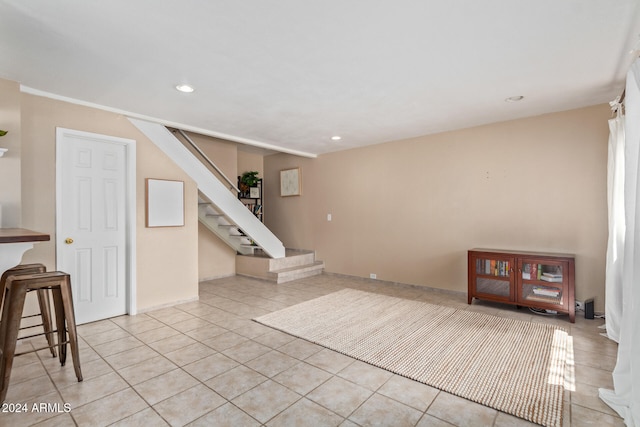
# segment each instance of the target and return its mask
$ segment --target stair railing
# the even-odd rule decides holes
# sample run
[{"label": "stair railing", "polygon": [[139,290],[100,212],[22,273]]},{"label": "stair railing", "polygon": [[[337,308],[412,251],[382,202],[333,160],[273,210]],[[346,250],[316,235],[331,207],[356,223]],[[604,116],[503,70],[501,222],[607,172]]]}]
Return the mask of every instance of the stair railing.
[{"label": "stair railing", "polygon": [[209,158],[185,132],[180,129],[173,129],[173,132],[179,133],[188,144],[201,156],[205,163],[215,170],[229,185],[229,189],[233,189],[236,193],[236,194],[240,192],[236,185],[217,167],[214,162],[209,159]]}]

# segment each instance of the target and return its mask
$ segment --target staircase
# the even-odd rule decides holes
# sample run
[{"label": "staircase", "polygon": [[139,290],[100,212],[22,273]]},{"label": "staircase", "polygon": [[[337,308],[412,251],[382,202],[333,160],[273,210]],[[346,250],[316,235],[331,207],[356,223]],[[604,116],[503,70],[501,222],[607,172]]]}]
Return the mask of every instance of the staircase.
[{"label": "staircase", "polygon": [[[131,122],[164,152],[196,182],[202,199],[209,203],[209,207],[202,209],[206,226],[213,231],[226,243],[237,251],[239,239],[236,233],[244,234],[268,255],[273,258],[283,258],[285,254],[285,248],[281,241],[260,221],[248,210],[236,196],[230,192],[220,180],[163,125],[137,119],[129,118]],[[213,215],[219,214],[226,218],[226,224],[215,225],[212,220],[213,216],[206,220],[208,214]],[[237,232],[222,233],[222,228],[235,228]]]},{"label": "staircase", "polygon": [[198,214],[200,222],[237,252],[235,273],[281,283],[323,273],[324,262],[315,260],[315,253],[311,251],[285,249],[281,241],[257,218],[243,204],[212,172],[163,125],[137,119],[129,118],[131,122],[189,175],[197,184],[199,192]]},{"label": "staircase", "polygon": [[205,227],[215,234],[237,252],[246,255],[254,253],[254,250],[258,248],[246,234],[235,224],[228,218],[221,211],[217,210],[216,206],[200,192],[199,197],[198,215],[199,220]]},{"label": "staircase", "polygon": [[236,274],[267,280],[280,284],[299,279],[313,276],[321,274],[324,268],[324,262],[315,260],[315,252],[307,250],[286,249],[286,257],[278,259],[273,259],[268,257],[259,250],[250,255],[236,255]]}]

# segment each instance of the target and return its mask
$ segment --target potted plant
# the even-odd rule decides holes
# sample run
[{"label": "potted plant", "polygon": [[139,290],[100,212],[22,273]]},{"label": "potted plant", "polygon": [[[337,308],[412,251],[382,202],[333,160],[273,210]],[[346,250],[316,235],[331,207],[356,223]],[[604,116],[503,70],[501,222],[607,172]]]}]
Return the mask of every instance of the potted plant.
[{"label": "potted plant", "polygon": [[251,187],[256,187],[259,180],[258,176],[257,176],[259,172],[255,171],[248,171],[241,174],[239,188],[242,193],[249,193]]},{"label": "potted plant", "polygon": [[[4,154],[4,153],[8,151],[6,148],[0,148],[0,156],[1,158]],[[1,137],[7,134],[8,131],[2,130],[0,130],[0,137]]]}]

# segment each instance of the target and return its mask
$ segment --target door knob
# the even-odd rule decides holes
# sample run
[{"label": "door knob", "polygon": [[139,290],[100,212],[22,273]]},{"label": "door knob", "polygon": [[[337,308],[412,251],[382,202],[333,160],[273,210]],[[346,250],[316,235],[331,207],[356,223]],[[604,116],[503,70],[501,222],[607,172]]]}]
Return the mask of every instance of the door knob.
[{"label": "door knob", "polygon": [[71,244],[75,241],[71,238],[66,238],[65,241],[66,244]]}]

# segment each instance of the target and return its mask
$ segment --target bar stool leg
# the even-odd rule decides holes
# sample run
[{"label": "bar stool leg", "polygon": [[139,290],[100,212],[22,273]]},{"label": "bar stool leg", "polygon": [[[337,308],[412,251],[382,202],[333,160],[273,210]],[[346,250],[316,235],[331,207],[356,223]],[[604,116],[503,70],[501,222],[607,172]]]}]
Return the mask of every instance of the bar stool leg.
[{"label": "bar stool leg", "polygon": [[70,276],[66,275],[60,287],[62,297],[64,304],[65,317],[69,335],[69,339],[75,372],[79,382],[83,380],[80,363],[77,336],[76,325],[71,286]]},{"label": "bar stool leg", "polygon": [[12,293],[11,289],[7,288],[5,292],[5,302],[2,315],[2,323],[0,329],[0,348],[2,352],[0,356],[0,403],[4,402],[7,394],[13,361],[22,315],[26,293],[26,289],[17,289]]},{"label": "bar stool leg", "polygon": [[58,355],[61,366],[64,366],[66,362],[66,352],[67,348],[66,339],[65,313],[63,299],[61,292],[60,287],[53,287],[52,290],[58,337]]},{"label": "bar stool leg", "polygon": [[54,343],[50,305],[47,289],[40,289],[35,292],[37,292],[38,301],[43,324],[43,328],[45,332],[45,336],[52,355],[52,357],[56,357],[55,342]]}]

